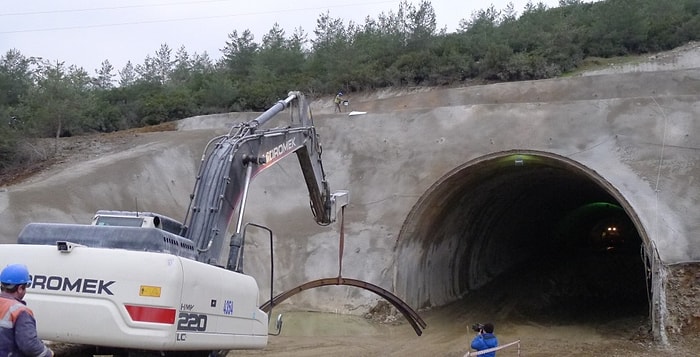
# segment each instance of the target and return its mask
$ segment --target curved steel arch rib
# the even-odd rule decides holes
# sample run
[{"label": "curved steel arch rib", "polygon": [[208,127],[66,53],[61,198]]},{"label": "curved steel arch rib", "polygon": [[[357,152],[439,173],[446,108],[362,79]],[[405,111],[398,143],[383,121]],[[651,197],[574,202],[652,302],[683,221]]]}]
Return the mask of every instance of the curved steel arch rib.
[{"label": "curved steel arch rib", "polygon": [[400,311],[412,326],[418,336],[422,336],[422,329],[426,329],[427,325],[421,317],[409,306],[403,301],[392,293],[380,287],[370,283],[355,279],[351,279],[339,277],[333,278],[325,278],[312,281],[306,283],[289,290],[276,296],[259,307],[268,314],[273,307],[290,297],[302,291],[323,286],[336,285],[341,285],[352,286],[362,288],[373,292],[380,296],[389,302],[399,311]]}]

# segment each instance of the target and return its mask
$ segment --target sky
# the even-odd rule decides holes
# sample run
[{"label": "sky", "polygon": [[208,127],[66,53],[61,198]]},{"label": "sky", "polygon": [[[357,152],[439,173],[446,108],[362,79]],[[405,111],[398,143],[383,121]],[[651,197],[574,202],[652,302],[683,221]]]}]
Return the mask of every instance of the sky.
[{"label": "sky", "polygon": [[[173,58],[177,49],[183,45],[190,55],[206,53],[214,60],[219,59],[229,35],[235,30],[240,34],[247,29],[253,33],[255,43],[261,43],[263,37],[277,22],[288,38],[299,26],[312,38],[318,16],[327,12],[332,19],[341,18],[346,26],[351,21],[363,25],[367,16],[375,19],[382,13],[397,12],[401,0],[353,0],[348,2],[311,0],[299,1],[264,0],[64,0],[5,0],[0,8],[0,56],[12,49],[18,50],[26,57],[36,57],[82,67],[93,77],[105,59],[110,61],[116,72],[124,67],[129,60],[135,65],[141,64],[147,55],[153,56],[163,43],[172,49]],[[455,32],[461,19],[469,19],[474,12],[492,6],[502,11],[511,1],[519,17],[529,0],[494,0],[490,2],[469,0],[431,0],[439,29],[446,28],[448,32]],[[558,6],[558,0],[532,0],[533,4],[541,2],[551,8]],[[421,0],[406,0],[417,7]]]}]

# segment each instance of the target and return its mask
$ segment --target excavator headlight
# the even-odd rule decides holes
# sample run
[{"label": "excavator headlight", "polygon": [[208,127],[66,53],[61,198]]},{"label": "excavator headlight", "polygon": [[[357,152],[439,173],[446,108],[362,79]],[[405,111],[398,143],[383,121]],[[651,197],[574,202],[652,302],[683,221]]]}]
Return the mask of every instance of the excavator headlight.
[{"label": "excavator headlight", "polygon": [[74,247],[81,246],[83,246],[79,244],[65,241],[58,241],[56,242],[58,251],[62,253],[70,253]]}]

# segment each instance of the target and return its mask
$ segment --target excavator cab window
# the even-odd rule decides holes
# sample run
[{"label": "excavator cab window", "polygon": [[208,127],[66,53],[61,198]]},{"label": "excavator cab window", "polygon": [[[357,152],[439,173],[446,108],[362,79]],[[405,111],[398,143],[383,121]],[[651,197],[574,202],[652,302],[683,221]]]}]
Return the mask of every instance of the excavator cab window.
[{"label": "excavator cab window", "polygon": [[143,218],[139,217],[128,217],[106,216],[98,216],[95,221],[93,225],[104,226],[114,226],[137,227],[143,227]]}]

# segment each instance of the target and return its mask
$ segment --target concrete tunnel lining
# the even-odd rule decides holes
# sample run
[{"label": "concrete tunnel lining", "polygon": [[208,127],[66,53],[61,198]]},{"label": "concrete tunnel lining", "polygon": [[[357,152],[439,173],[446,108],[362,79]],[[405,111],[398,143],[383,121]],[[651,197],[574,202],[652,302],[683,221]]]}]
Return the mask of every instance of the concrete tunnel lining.
[{"label": "concrete tunnel lining", "polygon": [[[644,260],[650,247],[649,240],[633,210],[619,192],[595,172],[572,160],[551,153],[515,150],[492,154],[472,160],[446,174],[425,193],[413,208],[404,223],[397,240],[395,283],[396,291],[411,305],[420,308],[440,306],[453,302],[515,270],[522,266],[544,263],[547,267],[543,274],[555,274],[548,280],[560,283],[562,271],[570,271],[568,278],[576,277],[581,284],[598,284],[593,277],[588,280],[580,275],[603,274],[611,276],[606,284],[618,284],[620,288],[599,299],[613,298],[619,301],[631,298],[639,313],[649,307],[649,283]],[[622,214],[610,209],[589,218],[589,222],[580,219],[573,234],[583,226],[590,230],[598,222],[613,216],[628,230],[627,234],[634,238],[624,258],[600,256],[578,265],[580,243],[589,239],[583,231],[578,237],[556,237],[556,226],[567,219],[567,214],[591,202],[607,202],[610,207],[616,206]],[[572,282],[570,286],[560,286],[562,290],[582,289]],[[534,283],[527,289],[542,290],[544,286]],[[599,292],[584,291],[578,293],[594,295]],[[593,272],[580,271],[582,265]],[[605,263],[604,267],[589,267]],[[607,269],[615,272],[601,274]]]}]

